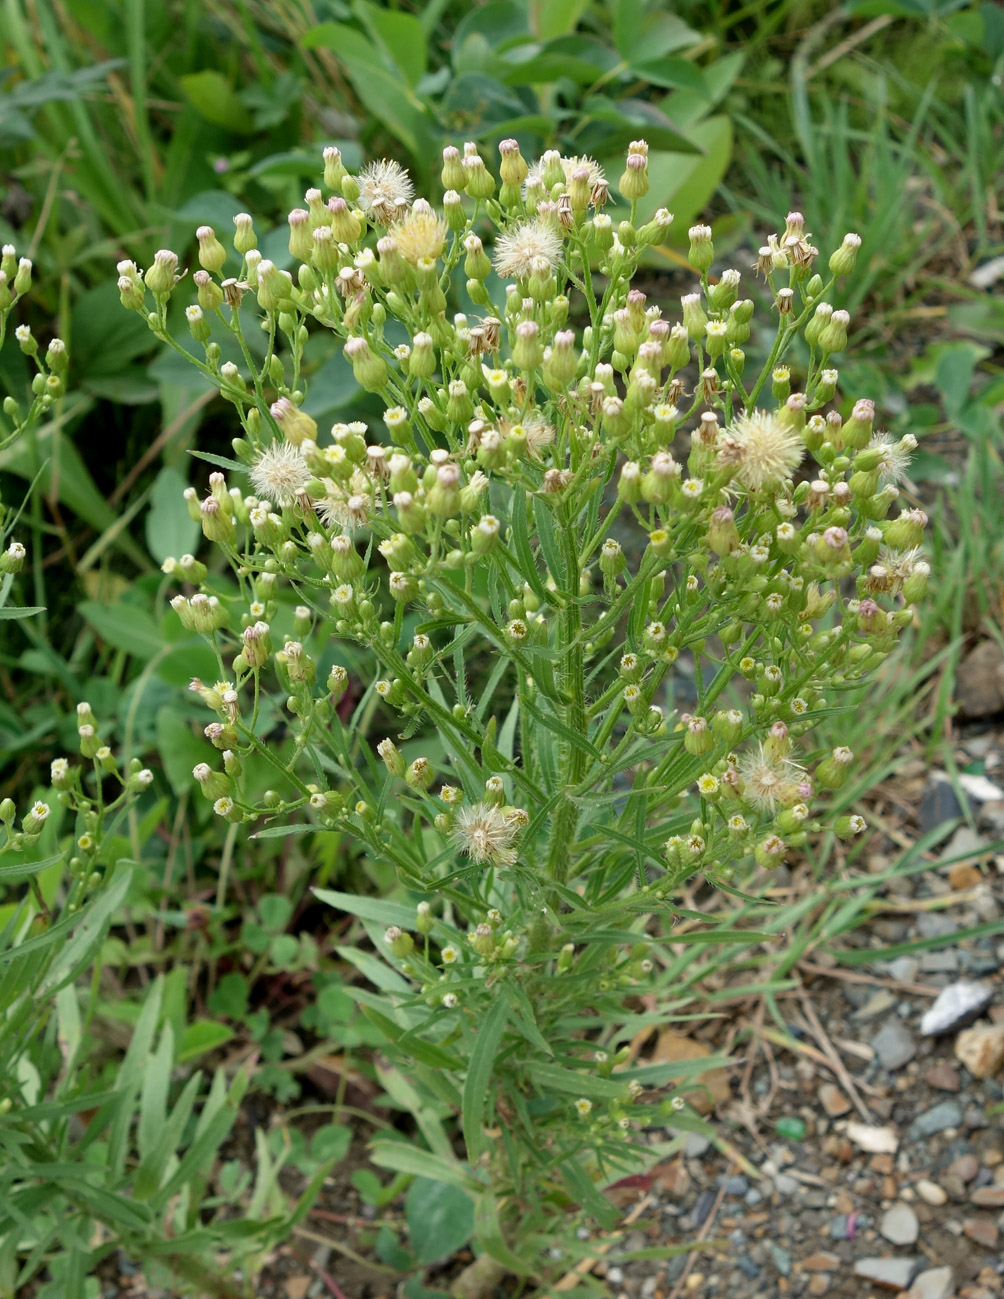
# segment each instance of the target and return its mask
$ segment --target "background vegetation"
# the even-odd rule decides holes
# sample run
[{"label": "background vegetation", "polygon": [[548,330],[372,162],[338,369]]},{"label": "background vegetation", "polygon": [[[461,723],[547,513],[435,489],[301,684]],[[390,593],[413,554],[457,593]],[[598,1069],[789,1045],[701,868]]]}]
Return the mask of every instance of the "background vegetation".
[{"label": "background vegetation", "polygon": [[[868,708],[883,724],[867,736],[836,719],[833,741],[869,751],[868,772],[846,796],[847,805],[919,748],[944,762],[956,664],[975,636],[1002,637],[1001,425],[1004,300],[995,292],[1004,253],[999,168],[1003,137],[1004,12],[996,5],[947,0],[661,3],[638,0],[491,0],[487,3],[254,0],[3,0],[0,45],[0,239],[35,261],[35,286],[23,317],[41,341],[60,335],[71,354],[68,394],[50,419],[0,455],[0,494],[21,518],[30,567],[0,588],[0,606],[41,606],[35,618],[0,621],[0,785],[21,807],[48,792],[50,759],[76,747],[77,703],[89,700],[109,744],[155,770],[154,784],[116,830],[115,855],[135,865],[52,989],[38,1032],[23,1050],[0,1032],[0,1094],[21,1096],[36,1112],[0,1130],[0,1295],[39,1280],[48,1295],[83,1295],[102,1257],[120,1244],[197,1290],[224,1246],[251,1276],[269,1245],[297,1225],[319,1180],[347,1150],[355,1117],[345,1095],[352,1075],[382,1091],[391,1114],[409,1109],[404,1080],[366,1054],[377,1035],[349,991],[356,971],[332,949],[356,934],[348,917],[334,936],[309,892],[315,885],[386,896],[395,883],[328,835],[251,843],[213,817],[190,775],[203,753],[181,691],[193,674],[213,675],[168,608],[160,561],[199,544],[180,497],[184,486],[203,486],[214,455],[228,455],[233,420],[118,302],[113,264],[125,256],[145,267],[159,246],[190,256],[200,222],[228,232],[234,212],[252,210],[267,256],[288,265],[286,213],[315,179],[323,145],[337,143],[349,167],[388,153],[411,167],[419,191],[437,189],[441,147],[475,138],[487,156],[501,137],[516,135],[528,159],[547,147],[613,160],[639,135],[651,143],[649,208],[670,207],[679,239],[698,214],[711,219],[721,263],[743,266],[792,205],[803,211],[822,248],[855,229],[865,244],[847,293],[855,361],[841,388],[875,397],[883,426],[921,438],[910,491],[933,516],[935,582],[923,622],[885,671]],[[792,936],[784,957],[740,954],[777,987],[799,957],[821,945],[837,951],[882,881],[831,880],[825,847],[814,862],[819,892],[770,921]],[[309,353],[309,411],[319,422],[367,416],[344,359],[321,344]],[[257,1132],[254,1178],[232,1157],[209,1187],[209,1169],[247,1097],[287,1107],[275,1125]],[[38,898],[49,905],[66,885],[62,851],[73,821],[55,812],[22,863],[37,866]],[[34,907],[23,876],[0,874],[0,947],[8,957]],[[297,1116],[320,1102],[310,1069],[335,1053],[343,1079],[321,1125],[307,1138]],[[653,253],[649,294],[675,302],[683,246]],[[13,393],[27,389],[27,363],[9,334],[0,354],[0,381]],[[103,1171],[72,1181],[64,1162],[82,1112],[88,1115],[84,1160]],[[144,1200],[135,1187],[175,1160],[170,1195]],[[360,1171],[357,1189],[377,1204],[405,1186]],[[299,1210],[278,1185],[284,1161],[308,1179]],[[2,1191],[29,1158],[37,1190],[12,1201]],[[680,991],[683,1006],[720,955],[689,966]],[[0,981],[0,1008],[15,1004],[19,988]],[[393,1261],[406,1270],[422,1261],[402,1252]]]}]

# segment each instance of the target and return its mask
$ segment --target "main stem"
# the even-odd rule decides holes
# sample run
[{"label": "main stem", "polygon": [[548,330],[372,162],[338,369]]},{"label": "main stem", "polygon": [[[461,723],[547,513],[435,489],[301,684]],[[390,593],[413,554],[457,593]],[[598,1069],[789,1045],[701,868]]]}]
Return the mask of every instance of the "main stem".
[{"label": "main stem", "polygon": [[[573,522],[563,510],[558,520],[567,578],[564,607],[559,615],[560,645],[564,647],[559,670],[559,689],[564,723],[573,734],[586,736],[586,718],[581,607],[579,601],[580,570],[577,532]],[[585,753],[576,746],[566,742],[561,747],[561,798],[553,814],[547,854],[546,873],[548,880],[559,885],[566,883],[569,875],[578,817],[577,807],[570,795],[583,778],[585,767]],[[542,913],[536,917],[531,932],[531,951],[548,950],[551,937],[546,916]],[[561,903],[557,889],[551,888],[546,893],[546,908],[555,912]]]}]

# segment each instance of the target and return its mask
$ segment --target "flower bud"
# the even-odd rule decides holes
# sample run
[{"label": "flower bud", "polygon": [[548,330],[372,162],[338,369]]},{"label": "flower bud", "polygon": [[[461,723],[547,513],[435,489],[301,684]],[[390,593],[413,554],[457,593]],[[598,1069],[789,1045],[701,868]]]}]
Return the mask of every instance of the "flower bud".
[{"label": "flower bud", "polygon": [[464,157],[461,164],[466,176],[466,184],[462,186],[449,186],[456,189],[465,188],[467,193],[474,199],[483,201],[491,197],[495,190],[495,180],[489,172],[480,156],[475,153]]},{"label": "flower bud", "polygon": [[529,169],[520,152],[518,141],[510,138],[501,141],[498,146],[500,157],[500,177],[504,184],[518,186],[526,179]]},{"label": "flower bud", "polygon": [[714,251],[711,228],[705,225],[696,225],[691,227],[688,233],[690,243],[688,255],[688,259],[692,268],[700,273],[707,272],[714,260]]},{"label": "flower bud", "polygon": [[442,152],[443,165],[441,172],[441,182],[445,190],[461,191],[465,189],[467,181],[467,174],[464,168],[459,150],[454,146],[446,146]]},{"label": "flower bud", "polygon": [[873,402],[867,399],[856,401],[851,415],[843,424],[841,430],[841,440],[844,446],[856,449],[865,448],[872,439],[875,408]]},{"label": "flower bud", "polygon": [[367,391],[376,392],[383,388],[388,379],[388,368],[383,358],[371,351],[368,341],[364,338],[356,336],[348,339],[343,348],[344,354],[352,366],[354,376],[358,384]]},{"label": "flower bud", "polygon": [[166,298],[172,291],[177,281],[178,256],[172,250],[161,249],[155,255],[154,262],[144,275],[144,282],[147,288],[158,298]]},{"label": "flower bud", "polygon": [[633,202],[643,197],[648,193],[649,185],[647,152],[629,152],[627,156],[625,170],[619,181],[619,188],[623,198],[629,202]]},{"label": "flower bud", "polygon": [[217,237],[212,227],[204,224],[197,229],[196,234],[198,242],[198,259],[202,268],[213,275],[219,275],[226,261],[226,250]]},{"label": "flower bud", "polygon": [[862,242],[860,235],[853,233],[848,233],[844,237],[840,247],[834,251],[829,260],[829,269],[834,276],[838,277],[850,274],[855,269],[858,251]]},{"label": "flower bud", "polygon": [[832,311],[827,323],[822,328],[819,335],[819,345],[824,352],[828,354],[844,350],[847,344],[847,334],[850,321],[849,313],[843,310]]},{"label": "flower bud", "polygon": [[815,780],[822,788],[830,790],[837,790],[844,784],[850,764],[853,759],[853,752],[845,746],[840,746],[833,750],[830,757],[826,759],[817,766],[815,773]]},{"label": "flower bud", "polygon": [[695,756],[703,756],[715,748],[713,736],[709,731],[706,720],[699,716],[683,718],[685,724],[684,735],[684,747],[687,752]]},{"label": "flower bud", "polygon": [[435,772],[432,766],[426,758],[418,757],[406,769],[404,779],[411,788],[422,791],[429,790],[435,779]]},{"label": "flower bud", "polygon": [[391,926],[384,932],[384,939],[391,951],[392,955],[399,959],[404,959],[413,952],[414,942],[411,936],[403,931],[397,926]]}]

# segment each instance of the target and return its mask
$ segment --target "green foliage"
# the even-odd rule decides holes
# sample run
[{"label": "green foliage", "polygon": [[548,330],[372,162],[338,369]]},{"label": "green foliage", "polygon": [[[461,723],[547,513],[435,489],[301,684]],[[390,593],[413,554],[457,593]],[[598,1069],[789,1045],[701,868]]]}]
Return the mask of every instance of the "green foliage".
[{"label": "green foliage", "polygon": [[[478,1168],[456,1158],[454,1117],[476,1150],[498,1151],[508,1085],[462,1086],[476,1040],[419,1037],[431,1014],[382,938],[388,925],[411,929],[439,840],[418,834],[406,889],[385,859],[311,820],[246,832],[219,822],[191,772],[206,755],[201,704],[178,694],[193,673],[214,682],[228,663],[180,626],[158,565],[196,550],[201,532],[180,494],[214,467],[236,474],[234,407],[210,402],[177,349],[193,350],[180,309],[167,319],[172,342],[156,343],[142,318],[121,312],[107,268],[126,255],[148,268],[157,247],[189,247],[196,224],[227,230],[239,209],[254,211],[262,252],[288,269],[286,212],[314,181],[319,146],[335,143],[353,173],[367,156],[404,156],[426,192],[436,191],[443,143],[517,137],[528,156],[549,147],[610,162],[632,138],[648,137],[650,190],[636,209],[641,219],[666,203],[677,217],[667,242],[645,252],[650,268],[682,266],[688,225],[713,204],[720,252],[751,244],[786,204],[812,213],[815,242],[827,248],[853,228],[867,250],[843,284],[857,346],[842,362],[843,389],[869,393],[892,435],[920,438],[905,490],[932,498],[932,592],[905,647],[818,719],[827,744],[855,747],[861,763],[831,800],[832,816],[848,816],[874,781],[895,770],[908,740],[937,755],[953,709],[953,672],[974,627],[994,631],[1001,604],[999,309],[967,275],[1002,251],[994,196],[1004,30],[993,4],[728,5],[597,2],[334,4],[309,16],[261,0],[39,5],[5,0],[0,120],[5,185],[0,236],[33,258],[32,289],[0,314],[0,387],[21,406],[0,416],[0,551],[24,543],[23,571],[0,573],[0,765],[17,807],[52,806],[38,837],[0,859],[0,1081],[13,1106],[0,1120],[0,1294],[39,1282],[47,1299],[91,1292],[103,1249],[123,1248],[172,1291],[206,1293],[221,1255],[253,1276],[265,1249],[298,1221],[276,1189],[281,1168],[313,1180],[345,1153],[351,1135],[340,1116],[308,1138],[292,1116],[261,1135],[251,1171],[225,1138],[191,1162],[200,1112],[232,1124],[245,1083],[283,1100],[297,1096],[311,1051],[341,1049],[379,1085],[398,1125],[415,1124],[419,1149],[382,1127],[373,1158],[392,1175],[353,1174],[361,1198],[383,1208],[408,1189],[409,1244],[382,1227],[377,1255],[409,1274],[408,1299],[422,1299],[423,1209],[442,1201],[504,1266],[526,1274],[532,1254]],[[706,982],[730,962],[743,961],[778,1025],[797,961],[819,949],[852,960],[842,941],[897,875],[924,869],[923,844],[882,875],[837,875],[832,837],[803,845],[818,889],[782,908],[731,893],[731,907],[659,975],[678,1013],[707,1011]],[[510,774],[526,750],[552,783],[575,729],[515,689],[502,664],[458,636],[435,675],[453,674],[440,703],[472,710],[476,722],[459,743],[489,770]],[[558,1058],[536,994],[504,977],[475,1064],[533,1095],[515,1125],[547,1123],[581,1098],[609,1106],[604,1079]],[[91,700],[123,774],[145,757],[156,778],[109,820],[87,895],[75,913],[74,845],[88,827],[49,792],[49,760],[79,743],[76,703]],[[326,331],[314,330],[302,353],[303,408],[322,426],[381,414]],[[496,508],[529,588],[518,598],[552,609],[551,578],[569,576],[556,530],[527,488]],[[602,804],[576,806],[635,871],[649,849],[625,766]],[[592,1179],[562,1160],[530,1168],[544,1216],[579,1202],[606,1224]],[[155,1131],[166,1128],[187,1175],[167,1209],[135,1193],[156,1181]],[[374,688],[347,701],[361,755],[396,722]],[[408,718],[399,743],[408,763],[424,754],[441,770],[453,752]],[[271,995],[294,975],[299,997],[290,1011],[308,1054],[294,1061]],[[33,390],[54,336],[72,350],[67,389]],[[213,1069],[227,1045],[258,1052],[258,1072],[228,1085]],[[341,912],[333,951],[308,910],[313,885]],[[342,643],[336,659],[361,683],[379,676],[369,651]],[[407,613],[397,627],[404,647],[418,631],[439,643],[446,620]],[[240,317],[256,367],[267,350],[249,294]],[[538,644],[527,655],[537,680],[560,685],[560,662]],[[242,780],[252,806],[277,777],[249,761]],[[471,598],[495,616],[514,592],[475,582]],[[295,601],[280,599],[272,623],[277,645],[293,632]],[[422,799],[389,786],[380,803],[415,817]],[[285,714],[262,693],[262,733],[279,736]],[[214,570],[214,589],[232,606],[240,588]],[[29,326],[42,364],[20,346],[15,326]],[[466,940],[462,906],[440,939]],[[222,360],[246,364],[237,339],[224,337]],[[687,1109],[672,1116],[680,1131],[701,1123]],[[841,860],[860,861],[861,840],[845,846]],[[882,717],[864,737],[859,712]],[[590,1025],[568,1016],[573,1040]],[[449,885],[465,897],[473,874]],[[795,343],[793,373],[809,360]]]},{"label": "green foliage", "polygon": [[[201,634],[218,658],[217,683],[191,682],[210,716],[206,757],[192,773],[230,836],[264,820],[256,839],[330,829],[397,872],[401,898],[316,889],[314,896],[360,922],[364,937],[335,950],[367,979],[350,993],[396,1067],[376,1070],[387,1096],[414,1119],[426,1149],[386,1136],[373,1147],[376,1164],[435,1181],[466,1203],[479,1248],[517,1273],[548,1275],[547,1249],[587,1219],[611,1231],[618,1218],[601,1189],[659,1153],[631,1140],[637,1126],[670,1119],[694,1127],[685,1094],[708,1061],[626,1067],[632,990],[651,983],[662,1015],[676,1003],[659,932],[683,882],[695,873],[741,897],[749,860],[768,868],[827,828],[852,839],[866,822],[817,804],[845,785],[854,754],[810,748],[810,732],[887,657],[926,587],[922,510],[887,517],[917,440],[875,434],[873,402],[831,410],[851,318],[833,297],[858,260],[859,236],[846,234],[822,275],[799,213],[766,243],[757,262],[778,320],[763,363],[745,375],[755,307],[731,268],[712,281],[713,232],[700,224],[688,232],[692,286],[673,325],[632,285],[647,249],[662,246],[673,217],[638,212],[650,188],[648,145],[632,141],[618,188],[631,217],[612,223],[602,169],[550,152],[530,166],[506,140],[496,183],[472,141],[443,155],[444,214],[417,198],[406,170],[386,159],[351,175],[336,147],[324,150],[324,184],[288,215],[293,274],[263,257],[249,216],[236,223],[237,278],[212,227],[199,229],[194,301],[184,307],[192,344],[169,331],[186,276],[178,254],[162,249],[144,275],[130,261],[118,265],[121,301],[231,402],[243,430],[203,499],[186,490],[187,511],[230,568],[227,580],[192,556],[164,560],[165,574],[199,589],[170,601],[184,629]],[[308,411],[307,324],[335,336],[378,420],[334,424],[329,443]],[[245,949],[280,968],[300,960],[286,896],[264,894],[241,931]],[[667,724],[673,664],[692,655],[698,711]],[[686,936],[687,944],[759,944],[763,932],[717,925]],[[447,316],[453,275],[488,317]],[[269,348],[262,359],[245,344],[253,293]],[[472,691],[465,661],[484,651],[496,667]],[[359,679],[329,657],[332,642],[356,649]],[[467,1159],[458,1159],[443,1121],[457,1118]],[[271,1064],[267,1016],[262,1010],[252,1031]],[[379,708],[379,744],[356,728]],[[816,466],[797,487],[792,480],[808,455]],[[386,1254],[405,1267],[402,1248],[388,1236]]]}]

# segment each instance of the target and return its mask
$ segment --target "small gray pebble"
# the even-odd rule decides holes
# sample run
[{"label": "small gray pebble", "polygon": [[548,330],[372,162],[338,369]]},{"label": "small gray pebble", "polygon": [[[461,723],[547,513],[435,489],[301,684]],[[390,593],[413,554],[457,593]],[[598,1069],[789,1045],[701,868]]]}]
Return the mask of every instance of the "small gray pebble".
[{"label": "small gray pebble", "polygon": [[913,1034],[897,1017],[889,1018],[873,1039],[872,1044],[881,1065],[888,1070],[897,1070],[913,1059],[916,1053],[916,1044]]},{"label": "small gray pebble", "polygon": [[915,928],[923,938],[935,938],[947,936],[953,934],[957,931],[957,925],[955,921],[943,913],[935,912],[925,912],[918,917]]},{"label": "small gray pebble", "polygon": [[913,1140],[926,1138],[951,1128],[957,1128],[962,1124],[963,1115],[961,1107],[956,1101],[948,1100],[940,1103],[918,1115],[909,1128],[908,1138]]}]

